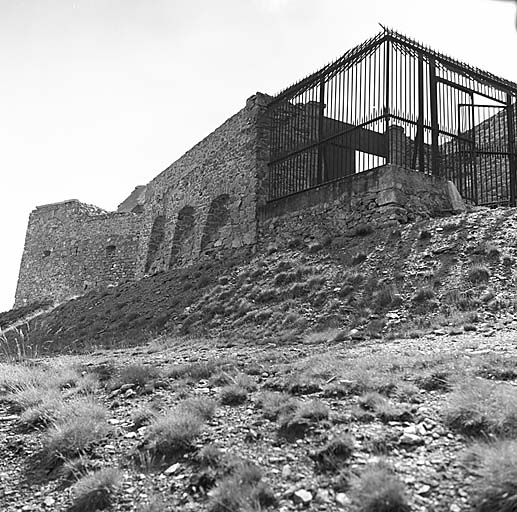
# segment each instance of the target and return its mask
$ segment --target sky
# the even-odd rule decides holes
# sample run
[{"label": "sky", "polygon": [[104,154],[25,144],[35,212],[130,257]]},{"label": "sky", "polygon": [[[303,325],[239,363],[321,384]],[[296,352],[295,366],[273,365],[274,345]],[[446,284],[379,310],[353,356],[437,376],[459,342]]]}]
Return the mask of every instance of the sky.
[{"label": "sky", "polygon": [[0,0],[0,312],[12,308],[29,213],[35,206],[73,198],[113,211],[138,184],[145,184],[245,105],[246,99],[258,91],[273,95],[380,31],[380,23],[478,67],[517,82],[516,2],[492,0],[37,0]]}]

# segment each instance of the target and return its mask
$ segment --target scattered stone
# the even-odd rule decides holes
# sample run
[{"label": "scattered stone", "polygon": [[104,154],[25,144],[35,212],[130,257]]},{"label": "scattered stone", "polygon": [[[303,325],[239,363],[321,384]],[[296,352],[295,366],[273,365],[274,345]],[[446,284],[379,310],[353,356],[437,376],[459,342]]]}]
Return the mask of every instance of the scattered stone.
[{"label": "scattered stone", "polygon": [[351,500],[350,499],[345,493],[341,492],[336,494],[335,499],[336,501],[340,506],[344,508],[348,508],[351,504]]},{"label": "scattered stone", "polygon": [[300,504],[307,505],[312,501],[313,497],[312,493],[304,489],[300,489],[296,491],[295,491],[293,495],[293,498],[295,502]]},{"label": "scattered stone", "polygon": [[424,444],[424,439],[420,436],[415,434],[407,433],[409,432],[404,432],[399,439],[399,443],[403,445],[406,445],[415,446]]},{"label": "scattered stone", "polygon": [[181,467],[180,463],[175,463],[170,466],[164,471],[164,474],[168,475],[172,475],[173,474]]},{"label": "scattered stone", "polygon": [[51,508],[49,507],[53,507],[55,503],[55,499],[49,496],[45,498],[43,503],[44,503],[45,506]]}]

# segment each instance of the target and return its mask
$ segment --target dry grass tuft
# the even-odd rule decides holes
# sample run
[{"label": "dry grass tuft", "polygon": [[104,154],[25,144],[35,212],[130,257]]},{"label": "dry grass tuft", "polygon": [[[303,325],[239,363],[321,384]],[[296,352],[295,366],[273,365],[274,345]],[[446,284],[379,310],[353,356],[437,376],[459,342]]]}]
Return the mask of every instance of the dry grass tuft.
[{"label": "dry grass tuft", "polygon": [[256,403],[258,407],[262,409],[264,417],[270,420],[275,420],[280,416],[287,415],[295,411],[299,402],[290,395],[286,393],[274,392],[263,392],[258,397]]},{"label": "dry grass tuft", "polygon": [[238,405],[242,404],[247,401],[248,397],[248,390],[241,386],[236,384],[232,384],[221,388],[219,397],[222,405]]},{"label": "dry grass tuft", "polygon": [[113,498],[113,494],[118,485],[122,475],[118,469],[108,468],[87,475],[80,479],[75,485],[73,489],[74,500],[72,505],[68,508],[68,512],[93,512],[109,508],[112,504]]},{"label": "dry grass tuft", "polygon": [[243,461],[231,468],[230,475],[222,479],[217,485],[213,492],[209,508],[210,512],[244,512],[261,511],[268,507],[276,504],[276,500],[272,491],[262,479],[262,475],[260,469],[253,464],[247,461]]},{"label": "dry grass tuft", "polygon": [[408,502],[402,483],[386,464],[381,462],[365,469],[360,476],[352,484],[351,496],[357,512],[409,512],[410,508]]},{"label": "dry grass tuft", "polygon": [[471,462],[475,467],[476,478],[472,485],[473,494],[472,505],[475,512],[512,512],[516,510],[517,498],[517,441],[499,441],[491,444],[475,446],[470,453]]},{"label": "dry grass tuft", "polygon": [[489,281],[490,275],[490,270],[484,265],[477,264],[472,266],[468,272],[467,276],[468,280],[474,284],[478,284]]},{"label": "dry grass tuft", "polygon": [[155,463],[170,462],[193,448],[193,443],[202,431],[203,427],[203,421],[199,414],[177,409],[164,416],[156,418],[150,425],[147,431],[144,439],[140,447],[140,452],[146,456],[150,462]]},{"label": "dry grass tuft", "polygon": [[[48,431],[43,439],[43,445],[39,455],[39,463],[48,469],[52,469],[60,465],[67,460],[87,454],[94,446],[104,441],[111,431],[111,426],[104,420],[104,414],[91,415],[89,410],[83,410],[84,414],[79,414],[59,421]],[[98,412],[102,411],[99,407]]]},{"label": "dry grass tuft", "polygon": [[445,423],[451,428],[469,436],[488,436],[493,435],[509,437],[517,436],[517,389],[505,383],[495,383],[482,378],[464,380],[456,384],[449,398],[448,404],[443,413]]}]

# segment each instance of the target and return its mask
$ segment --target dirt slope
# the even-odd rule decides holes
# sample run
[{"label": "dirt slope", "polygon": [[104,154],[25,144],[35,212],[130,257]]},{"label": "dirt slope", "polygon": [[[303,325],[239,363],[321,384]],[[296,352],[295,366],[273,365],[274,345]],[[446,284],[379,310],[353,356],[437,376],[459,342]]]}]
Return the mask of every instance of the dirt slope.
[{"label": "dirt slope", "polygon": [[442,219],[433,219],[397,228],[374,230],[365,225],[352,235],[323,240],[291,240],[289,249],[278,251],[274,248],[251,259],[239,258],[206,261],[187,269],[175,269],[131,284],[92,293],[61,305],[48,314],[40,315],[25,326],[25,342],[37,353],[78,351],[95,346],[120,346],[138,344],[158,333],[188,333],[263,341],[299,339],[311,329],[321,330],[332,327],[358,337],[375,337],[393,331],[403,332],[440,327],[459,328],[503,316],[514,309],[517,214],[513,209],[478,209],[470,213]]}]

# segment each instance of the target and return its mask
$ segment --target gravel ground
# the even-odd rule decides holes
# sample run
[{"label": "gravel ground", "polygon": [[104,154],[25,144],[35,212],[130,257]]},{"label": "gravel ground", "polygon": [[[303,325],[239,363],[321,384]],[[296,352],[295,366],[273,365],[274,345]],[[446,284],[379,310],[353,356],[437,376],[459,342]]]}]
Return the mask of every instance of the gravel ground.
[{"label": "gravel ground", "polygon": [[[440,414],[447,399],[446,391],[420,391],[418,402],[407,404],[411,419],[383,422],[376,417],[367,422],[358,422],[350,414],[357,402],[357,397],[326,397],[323,391],[298,396],[299,400],[320,399],[331,408],[330,421],[314,424],[305,437],[289,443],[278,438],[275,423],[265,419],[255,404],[257,394],[271,385],[289,365],[330,352],[335,359],[360,360],[373,356],[389,359],[408,356],[461,355],[465,358],[477,358],[492,354],[517,356],[517,323],[509,317],[505,327],[495,331],[493,325],[478,326],[478,332],[453,336],[430,333],[422,338],[332,343],[226,347],[205,341],[182,340],[168,346],[164,341],[161,351],[145,347],[98,352],[80,356],[63,356],[41,362],[79,364],[91,369],[110,363],[120,368],[139,362],[163,369],[172,364],[221,358],[236,360],[241,371],[258,365],[260,372],[255,377],[258,387],[244,404],[236,406],[218,406],[214,417],[208,422],[196,445],[216,444],[223,452],[235,454],[253,461],[261,468],[278,501],[275,510],[341,511],[350,509],[350,499],[345,489],[336,483],[336,473],[319,473],[310,455],[330,438],[346,431],[354,437],[354,451],[347,467],[353,474],[380,457],[370,449],[373,439],[389,440],[385,457],[405,484],[412,509],[416,511],[468,511],[470,491],[473,479],[462,462],[468,440],[444,427]],[[145,428],[134,431],[131,413],[153,401],[162,403],[164,411],[171,408],[185,397],[206,397],[218,400],[219,389],[210,385],[206,380],[179,385],[172,380],[165,379],[158,388],[144,394],[130,389],[118,394],[105,390],[98,392],[98,398],[109,410],[109,421],[115,429],[107,442],[97,447],[91,457],[99,467],[120,467],[123,475],[122,484],[115,494],[114,511],[140,511],[153,495],[165,496],[167,505],[163,510],[207,510],[207,493],[195,485],[198,469],[190,453],[171,467],[146,472],[132,463],[129,456],[145,435]],[[71,502],[71,491],[60,479],[33,482],[27,469],[27,461],[40,447],[42,433],[19,433],[16,417],[0,402],[0,510],[8,512],[66,510]]]}]

